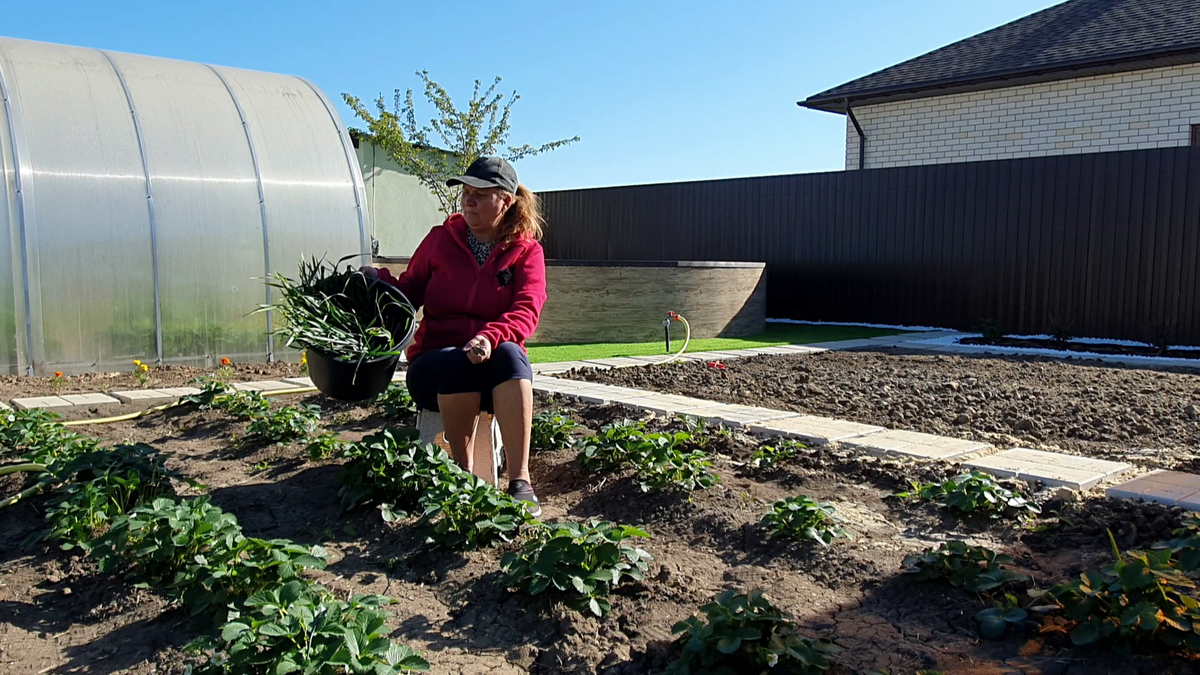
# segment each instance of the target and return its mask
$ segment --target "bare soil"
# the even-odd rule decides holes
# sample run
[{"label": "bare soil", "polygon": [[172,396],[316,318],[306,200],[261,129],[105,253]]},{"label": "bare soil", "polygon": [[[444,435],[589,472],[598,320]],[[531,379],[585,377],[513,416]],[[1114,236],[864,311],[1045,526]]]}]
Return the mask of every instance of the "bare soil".
[{"label": "bare soil", "polygon": [[[340,513],[336,464],[307,462],[300,446],[245,446],[243,425],[218,413],[175,410],[132,421],[81,429],[113,440],[150,442],[172,455],[171,466],[205,483],[214,502],[238,516],[248,534],[327,546],[333,563],[317,578],[340,592],[381,593],[395,598],[394,637],[426,652],[436,673],[654,673],[673,659],[671,627],[724,589],[764,587],[773,601],[796,614],[809,634],[832,639],[844,649],[834,675],[888,669],[895,675],[911,675],[921,668],[976,675],[1193,673],[1196,664],[1176,656],[1157,654],[1117,660],[1104,650],[1079,650],[1030,630],[996,642],[980,640],[973,615],[982,608],[978,598],[940,584],[918,582],[899,572],[902,557],[951,538],[965,538],[1011,553],[1040,588],[1108,560],[1108,528],[1128,544],[1145,545],[1178,526],[1182,512],[1155,506],[1110,503],[1093,493],[1076,503],[1041,494],[1044,516],[1024,529],[1005,523],[961,522],[929,506],[888,497],[909,480],[945,477],[953,468],[875,459],[834,449],[812,449],[774,472],[750,472],[744,462],[760,441],[737,433],[713,439],[709,448],[722,484],[693,496],[643,494],[629,475],[583,475],[569,450],[538,453],[531,464],[547,520],[599,518],[645,527],[654,537],[644,545],[656,557],[645,583],[625,588],[613,596],[613,612],[602,621],[577,614],[546,597],[532,598],[499,588],[501,548],[461,554],[428,549],[411,522],[386,525],[377,512]],[[165,673],[182,671],[182,647],[192,635],[182,614],[150,591],[134,588],[117,576],[100,574],[86,558],[45,545],[22,546],[24,539],[42,530],[41,501],[37,500],[4,511],[0,523],[0,673]],[[801,493],[833,503],[855,537],[823,548],[768,541],[757,525],[769,502]],[[337,403],[315,396],[288,398],[323,405],[326,425],[351,441],[385,424],[377,409]],[[572,408],[585,431],[634,412],[618,406]],[[674,372],[698,377],[709,373],[684,365]],[[731,363],[726,374],[737,375],[750,361]],[[539,399],[539,407],[562,407],[564,401]],[[779,399],[765,393],[752,401],[766,405]],[[703,394],[718,399],[723,392],[710,384]],[[16,485],[6,481],[0,488],[7,495]]]},{"label": "bare soil", "polygon": [[729,360],[721,370],[700,362],[605,370],[586,369],[559,376],[849,420],[866,423],[988,442],[1002,448],[1021,446],[1126,461],[1140,467],[1200,471],[1200,368],[1152,369],[1104,364],[1100,362],[1030,357],[953,356],[882,349],[869,351],[843,351],[791,356],[766,356]]},{"label": "bare soil", "polygon": [[271,363],[236,363],[223,368],[217,367],[206,369],[172,365],[149,368],[147,382],[143,385],[132,370],[127,372],[91,373],[55,377],[0,376],[0,400],[7,401],[15,397],[25,397],[88,393],[102,393],[149,388],[171,388],[189,386],[199,377],[219,374],[224,379],[232,381],[248,381],[302,376],[301,364],[293,363],[275,362]]}]

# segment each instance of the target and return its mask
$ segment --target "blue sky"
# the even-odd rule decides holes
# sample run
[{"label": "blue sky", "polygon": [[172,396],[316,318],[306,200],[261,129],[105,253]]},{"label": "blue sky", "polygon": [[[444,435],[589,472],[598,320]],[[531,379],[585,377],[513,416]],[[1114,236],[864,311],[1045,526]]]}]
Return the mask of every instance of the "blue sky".
[{"label": "blue sky", "polygon": [[[522,94],[515,107],[512,141],[533,143],[580,135],[580,143],[516,165],[523,182],[538,190],[834,170],[843,169],[844,117],[796,107],[796,100],[1044,8],[1059,0],[871,0],[750,2],[691,0],[576,2],[569,0],[503,3],[381,2],[368,5],[294,0],[287,2],[84,2],[65,0],[57,2],[12,1],[4,9],[2,35],[301,75],[312,80],[340,103],[342,91],[368,98],[419,85],[413,71],[425,68],[461,102],[468,100],[473,80],[503,76],[502,87]],[[349,125],[357,122],[342,104],[339,111]]]}]

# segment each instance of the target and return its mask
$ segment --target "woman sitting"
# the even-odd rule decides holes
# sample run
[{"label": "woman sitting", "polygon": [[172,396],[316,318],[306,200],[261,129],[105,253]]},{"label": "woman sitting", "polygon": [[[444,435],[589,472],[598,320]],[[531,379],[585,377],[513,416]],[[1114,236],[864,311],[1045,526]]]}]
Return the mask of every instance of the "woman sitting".
[{"label": "woman sitting", "polygon": [[398,287],[417,308],[424,306],[424,317],[407,352],[409,363],[406,379],[410,394],[421,409],[440,411],[446,439],[455,462],[471,471],[475,423],[480,409],[494,414],[499,424],[508,466],[508,494],[527,503],[527,509],[534,517],[542,512],[530,482],[528,466],[532,413],[532,372],[523,341],[535,331],[546,296],[544,256],[540,242],[543,222],[537,197],[518,181],[514,168],[501,157],[483,157],[473,162],[464,175],[448,180],[447,185],[462,185],[462,213],[451,215],[442,225],[432,228],[415,251],[406,270],[395,278],[385,269],[363,268]]}]

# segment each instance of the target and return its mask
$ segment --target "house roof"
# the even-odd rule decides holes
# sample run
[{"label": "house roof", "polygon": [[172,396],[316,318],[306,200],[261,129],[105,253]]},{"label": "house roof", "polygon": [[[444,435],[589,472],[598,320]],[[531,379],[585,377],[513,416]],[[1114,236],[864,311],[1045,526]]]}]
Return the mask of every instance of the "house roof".
[{"label": "house roof", "polygon": [[934,96],[1169,65],[1200,62],[1200,0],[1071,0],[822,92],[798,103],[804,107],[845,113],[845,99],[856,105]]}]

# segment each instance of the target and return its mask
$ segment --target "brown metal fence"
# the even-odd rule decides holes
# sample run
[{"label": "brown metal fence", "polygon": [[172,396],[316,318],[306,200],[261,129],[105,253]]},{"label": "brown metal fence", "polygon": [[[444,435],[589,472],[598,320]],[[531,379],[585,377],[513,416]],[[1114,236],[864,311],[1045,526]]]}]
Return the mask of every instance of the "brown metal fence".
[{"label": "brown metal fence", "polygon": [[1200,147],[1164,149],[551,192],[542,193],[548,220],[547,257],[577,260],[718,260],[767,262],[769,317],[924,325],[969,329],[993,320],[1008,333],[1035,333],[1063,329],[1074,335],[1147,340],[1164,335],[1177,344],[1200,344]]}]

